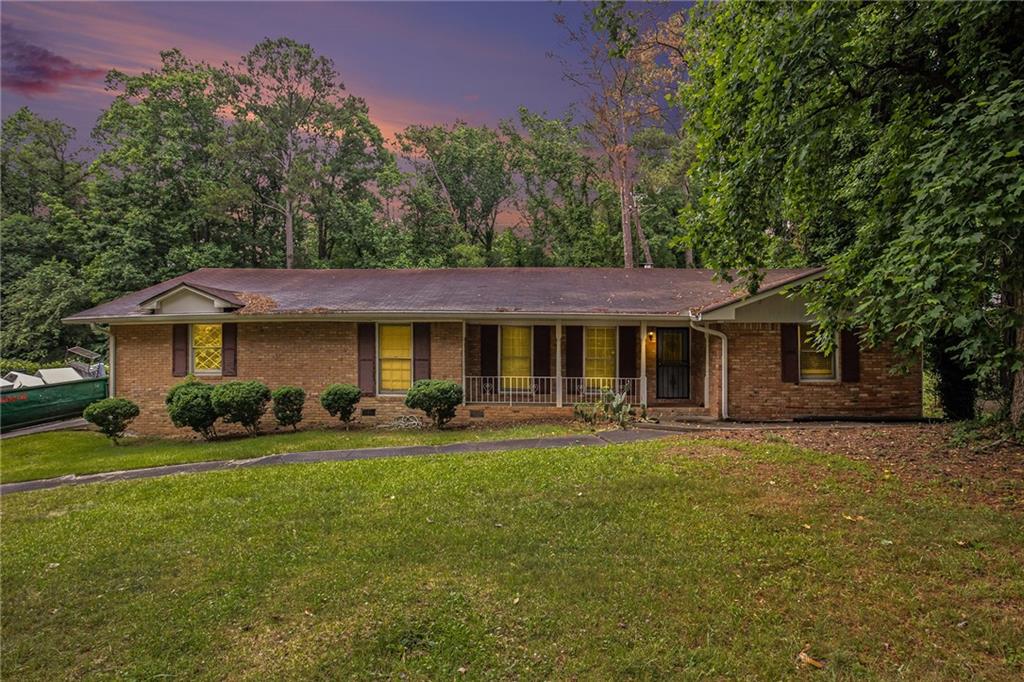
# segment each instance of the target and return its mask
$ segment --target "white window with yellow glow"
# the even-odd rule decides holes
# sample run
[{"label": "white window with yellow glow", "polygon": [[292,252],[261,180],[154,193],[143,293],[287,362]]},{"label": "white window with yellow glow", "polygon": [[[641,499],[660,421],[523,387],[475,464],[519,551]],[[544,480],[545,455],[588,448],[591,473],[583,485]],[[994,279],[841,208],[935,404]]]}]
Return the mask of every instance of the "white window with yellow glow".
[{"label": "white window with yellow glow", "polygon": [[500,367],[499,372],[502,378],[502,389],[525,389],[529,387],[532,370],[532,332],[529,326],[501,326],[500,347]]},{"label": "white window with yellow glow", "polygon": [[382,392],[405,392],[410,388],[412,373],[412,326],[387,324],[378,326],[380,367],[380,388]]},{"label": "white window with yellow glow", "polygon": [[612,388],[617,369],[617,327],[585,327],[584,332],[584,374],[587,389],[600,388]]},{"label": "white window with yellow glow", "polygon": [[800,380],[831,380],[836,378],[835,355],[822,353],[814,347],[814,329],[813,325],[799,324],[800,372]]},{"label": "white window with yellow glow", "polygon": [[192,371],[196,374],[219,374],[222,370],[222,326],[218,324],[192,324],[191,329],[191,351]]}]

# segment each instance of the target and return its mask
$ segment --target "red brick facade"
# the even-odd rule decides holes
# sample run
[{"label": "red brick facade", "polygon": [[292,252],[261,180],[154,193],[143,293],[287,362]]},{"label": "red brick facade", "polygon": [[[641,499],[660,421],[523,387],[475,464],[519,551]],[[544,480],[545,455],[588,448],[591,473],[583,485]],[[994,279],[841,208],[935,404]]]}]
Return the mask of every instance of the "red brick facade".
[{"label": "red brick facade", "polygon": [[[909,368],[901,368],[899,360],[888,345],[860,351],[860,376],[857,382],[844,382],[840,367],[835,381],[786,383],[781,380],[781,325],[777,323],[734,323],[714,325],[710,328],[724,332],[729,340],[728,364],[729,418],[741,420],[768,420],[810,417],[912,418],[921,416],[922,382],[920,361],[912,362]],[[716,338],[711,350],[713,385],[720,385],[720,343]],[[712,405],[720,404],[720,393],[713,391]]]},{"label": "red brick facade", "polygon": [[[877,417],[916,417],[921,413],[921,377],[919,363],[903,374],[893,374],[897,360],[888,348],[861,351],[861,377],[857,383],[842,382],[788,384],[781,381],[779,324],[720,324],[712,326],[729,336],[729,417],[744,420],[781,419],[812,416]],[[206,377],[202,381],[259,380],[271,387],[298,385],[307,391],[304,425],[336,424],[319,406],[320,390],[333,383],[358,383],[355,322],[239,322],[237,340],[237,377]],[[163,400],[169,388],[183,379],[172,376],[172,326],[168,324],[113,325],[115,349],[114,378],[116,394],[138,402],[142,414],[132,426],[137,433],[189,436],[189,432],[171,425]],[[651,336],[644,340],[649,405],[654,406],[678,406],[704,416],[720,418],[721,341],[709,335],[709,365],[708,402],[704,405],[705,361],[704,334],[692,330],[690,360],[690,399],[683,401],[656,401],[656,346]],[[464,375],[479,375],[479,326],[467,324],[464,344],[462,322],[434,322],[431,328],[430,377],[461,382]],[[456,423],[570,417],[571,407],[516,405],[472,405],[460,408]],[[408,413],[401,396],[364,396],[358,408],[376,413],[359,417],[362,424],[378,424]],[[263,428],[273,429],[273,419],[268,414]]]}]

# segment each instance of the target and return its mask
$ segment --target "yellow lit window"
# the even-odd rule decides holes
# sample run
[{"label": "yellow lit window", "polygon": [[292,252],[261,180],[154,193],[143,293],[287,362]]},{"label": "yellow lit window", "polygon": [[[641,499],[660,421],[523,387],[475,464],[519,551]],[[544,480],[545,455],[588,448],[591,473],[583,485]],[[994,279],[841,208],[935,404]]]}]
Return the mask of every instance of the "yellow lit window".
[{"label": "yellow lit window", "polygon": [[214,373],[222,371],[222,328],[220,324],[192,324],[191,328],[192,344],[192,365],[194,373]]},{"label": "yellow lit window", "polygon": [[824,354],[816,349],[813,342],[814,329],[812,325],[801,324],[799,328],[800,340],[800,378],[805,380],[826,379],[835,379],[835,354]]},{"label": "yellow lit window", "polygon": [[531,376],[531,327],[509,326],[501,326],[501,344],[500,373],[502,380],[502,388],[506,389],[519,388],[527,388],[530,380],[523,378]]},{"label": "yellow lit window", "polygon": [[617,329],[613,327],[604,328],[586,327],[584,331],[584,374],[587,388],[610,388],[615,383],[611,380],[616,376],[616,355]]},{"label": "yellow lit window", "polygon": [[412,354],[412,325],[380,325],[378,329],[380,349],[380,386],[382,391],[391,392],[403,392],[409,389],[411,384]]}]

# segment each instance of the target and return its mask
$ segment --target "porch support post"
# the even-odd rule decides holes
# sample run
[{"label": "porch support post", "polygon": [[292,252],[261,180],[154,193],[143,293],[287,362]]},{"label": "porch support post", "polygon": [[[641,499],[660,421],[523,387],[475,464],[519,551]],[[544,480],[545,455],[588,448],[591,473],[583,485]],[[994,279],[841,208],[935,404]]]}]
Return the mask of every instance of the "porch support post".
[{"label": "porch support post", "polygon": [[556,407],[563,407],[563,393],[562,370],[562,324],[560,321],[555,324],[556,346],[556,361],[555,365],[556,369]]},{"label": "porch support post", "polygon": [[646,361],[647,325],[646,321],[642,321],[640,327],[640,341],[639,345],[640,359],[639,371],[640,379],[641,405],[646,408],[648,399]]},{"label": "porch support post", "polygon": [[462,375],[463,405],[467,405],[467,390],[466,367],[466,323],[463,319],[461,326],[461,361]]}]

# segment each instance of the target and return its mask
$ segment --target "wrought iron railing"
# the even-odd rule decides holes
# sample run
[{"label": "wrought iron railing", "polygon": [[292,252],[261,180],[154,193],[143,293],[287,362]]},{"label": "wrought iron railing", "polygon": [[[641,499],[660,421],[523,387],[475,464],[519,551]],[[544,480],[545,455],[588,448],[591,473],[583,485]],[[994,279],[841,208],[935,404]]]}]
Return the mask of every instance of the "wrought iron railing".
[{"label": "wrought iron railing", "polygon": [[[556,405],[559,399],[557,378],[548,376],[523,376],[519,377],[503,376],[466,376],[466,403],[483,404],[519,404]],[[645,382],[640,378],[600,377],[562,377],[561,382],[561,398],[563,406],[581,402],[599,402],[607,389],[619,393],[625,392],[627,401],[635,405],[641,405]]]}]

